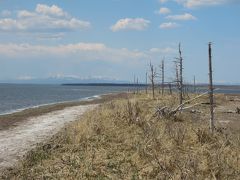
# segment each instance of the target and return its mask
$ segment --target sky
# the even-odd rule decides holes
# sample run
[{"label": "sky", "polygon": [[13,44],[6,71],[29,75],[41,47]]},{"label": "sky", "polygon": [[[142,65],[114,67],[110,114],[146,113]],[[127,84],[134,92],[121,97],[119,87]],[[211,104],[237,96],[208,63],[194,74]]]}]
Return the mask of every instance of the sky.
[{"label": "sky", "polygon": [[240,20],[240,0],[100,0],[27,0],[0,0],[0,82],[7,82],[13,80],[30,80],[50,78],[67,78],[85,79],[92,78],[127,81],[133,81],[134,74],[140,81],[145,82],[145,74],[148,70],[150,60],[159,72],[160,61],[165,58],[166,80],[171,81],[174,77],[174,61],[178,54],[178,44],[181,43],[184,62],[184,82],[192,82],[195,75],[198,83],[208,82],[208,42],[213,42],[213,57],[214,83],[240,83],[239,75],[240,61]]}]

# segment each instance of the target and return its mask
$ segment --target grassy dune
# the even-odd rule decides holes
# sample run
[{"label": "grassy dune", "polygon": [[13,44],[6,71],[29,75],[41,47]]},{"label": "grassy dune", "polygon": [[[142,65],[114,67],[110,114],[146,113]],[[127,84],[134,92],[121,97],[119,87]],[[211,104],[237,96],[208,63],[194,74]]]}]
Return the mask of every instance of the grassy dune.
[{"label": "grassy dune", "polygon": [[202,113],[183,112],[175,117],[164,118],[155,114],[156,108],[165,106],[172,107],[176,107],[177,103],[177,97],[161,96],[154,100],[147,96],[142,94],[129,97],[128,99],[120,99],[105,103],[101,105],[93,111],[87,113],[77,121],[68,126],[55,136],[47,143],[28,153],[22,162],[15,168],[5,171],[1,178],[26,179],[93,179],[198,179],[240,179],[240,132],[219,127],[214,135],[210,134],[208,128],[208,112],[207,105],[202,105],[198,108]]}]

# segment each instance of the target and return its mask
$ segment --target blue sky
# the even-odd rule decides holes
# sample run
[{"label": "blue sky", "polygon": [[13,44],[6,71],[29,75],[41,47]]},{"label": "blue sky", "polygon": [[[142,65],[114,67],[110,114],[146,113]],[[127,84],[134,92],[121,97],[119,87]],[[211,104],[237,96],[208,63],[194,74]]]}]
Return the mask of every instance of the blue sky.
[{"label": "blue sky", "polygon": [[150,59],[157,68],[164,56],[166,63],[167,78],[169,82],[174,77],[173,62],[177,54],[178,42],[182,43],[184,62],[184,79],[190,83],[195,75],[198,82],[208,82],[208,65],[207,45],[209,41],[213,42],[214,81],[218,83],[240,83],[239,74],[240,61],[239,57],[240,41],[240,0],[100,0],[75,0],[67,1],[13,0],[9,1],[0,0],[0,82],[16,79],[24,80],[53,77],[72,77],[81,79],[90,78],[98,78],[123,80],[132,81],[134,74],[143,82]]}]

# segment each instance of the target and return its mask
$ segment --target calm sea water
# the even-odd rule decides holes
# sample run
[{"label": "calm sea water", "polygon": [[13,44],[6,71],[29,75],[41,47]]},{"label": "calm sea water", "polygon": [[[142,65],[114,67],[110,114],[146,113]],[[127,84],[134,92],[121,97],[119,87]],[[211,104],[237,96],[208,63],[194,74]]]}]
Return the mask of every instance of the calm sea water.
[{"label": "calm sea water", "polygon": [[[51,85],[27,85],[5,84],[0,84],[0,114],[4,114],[18,111],[24,109],[43,105],[56,103],[70,101],[77,101],[89,98],[93,98],[98,95],[110,93],[127,91],[133,89],[133,87],[119,86],[73,86]],[[220,90],[216,91],[216,93],[240,94],[240,86],[219,86]],[[205,92],[207,87],[198,87],[198,92]]]},{"label": "calm sea water", "polygon": [[127,91],[130,87],[104,86],[72,86],[50,85],[26,85],[4,84],[0,84],[0,114],[4,114],[13,112],[32,107],[49,104],[62,102],[69,101],[76,101],[88,98],[93,98],[98,95],[117,92]]}]

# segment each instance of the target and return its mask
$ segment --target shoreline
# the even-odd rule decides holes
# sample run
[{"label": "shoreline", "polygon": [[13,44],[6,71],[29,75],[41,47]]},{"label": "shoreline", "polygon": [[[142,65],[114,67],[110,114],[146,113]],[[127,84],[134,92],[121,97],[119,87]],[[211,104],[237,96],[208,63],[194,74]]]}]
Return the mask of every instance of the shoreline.
[{"label": "shoreline", "polygon": [[90,97],[86,97],[89,99],[83,98],[82,100],[76,101],[71,101],[55,103],[51,104],[41,105],[34,107],[32,107],[8,114],[4,114],[0,115],[0,132],[3,130],[9,129],[15,127],[24,122],[26,122],[26,119],[31,117],[40,116],[50,112],[61,110],[62,110],[67,107],[70,107],[82,105],[89,105],[100,104],[107,101],[120,97],[127,97],[129,93],[123,92],[121,93],[113,93],[98,95],[97,94],[98,98],[96,98],[90,99],[95,96]]},{"label": "shoreline", "polygon": [[105,102],[113,100],[117,98],[125,98],[129,96],[127,93],[120,93],[116,94],[108,94],[102,95],[98,98],[92,100],[88,100],[76,102],[71,102],[45,106],[26,110],[9,115],[5,115],[3,120],[0,119],[0,172],[6,169],[11,168],[18,164],[19,160],[23,158],[25,154],[36,147],[39,143],[43,143],[45,142],[57,133],[68,124],[80,119],[84,114],[92,110]]},{"label": "shoreline", "polygon": [[[60,104],[71,103],[75,103],[85,101],[91,101],[95,99],[101,98],[102,95],[109,95],[107,94],[101,94],[99,95],[95,95],[83,98],[76,100],[62,101],[49,103],[36,105],[25,107],[13,110],[11,110],[7,112],[0,113],[0,118],[1,116],[10,115],[15,113],[19,113],[26,110],[40,108],[46,106],[52,106]],[[111,94],[110,92],[109,94]]]},{"label": "shoreline", "polygon": [[0,171],[7,168],[10,168],[17,164],[19,160],[21,160],[24,155],[32,149],[36,147],[40,143],[45,142],[58,132],[68,124],[77,120],[85,113],[92,110],[98,106],[97,104],[93,105],[81,105],[70,107],[66,107],[63,109],[54,111],[41,115],[27,118],[26,121],[13,128],[7,129],[0,131]]}]

